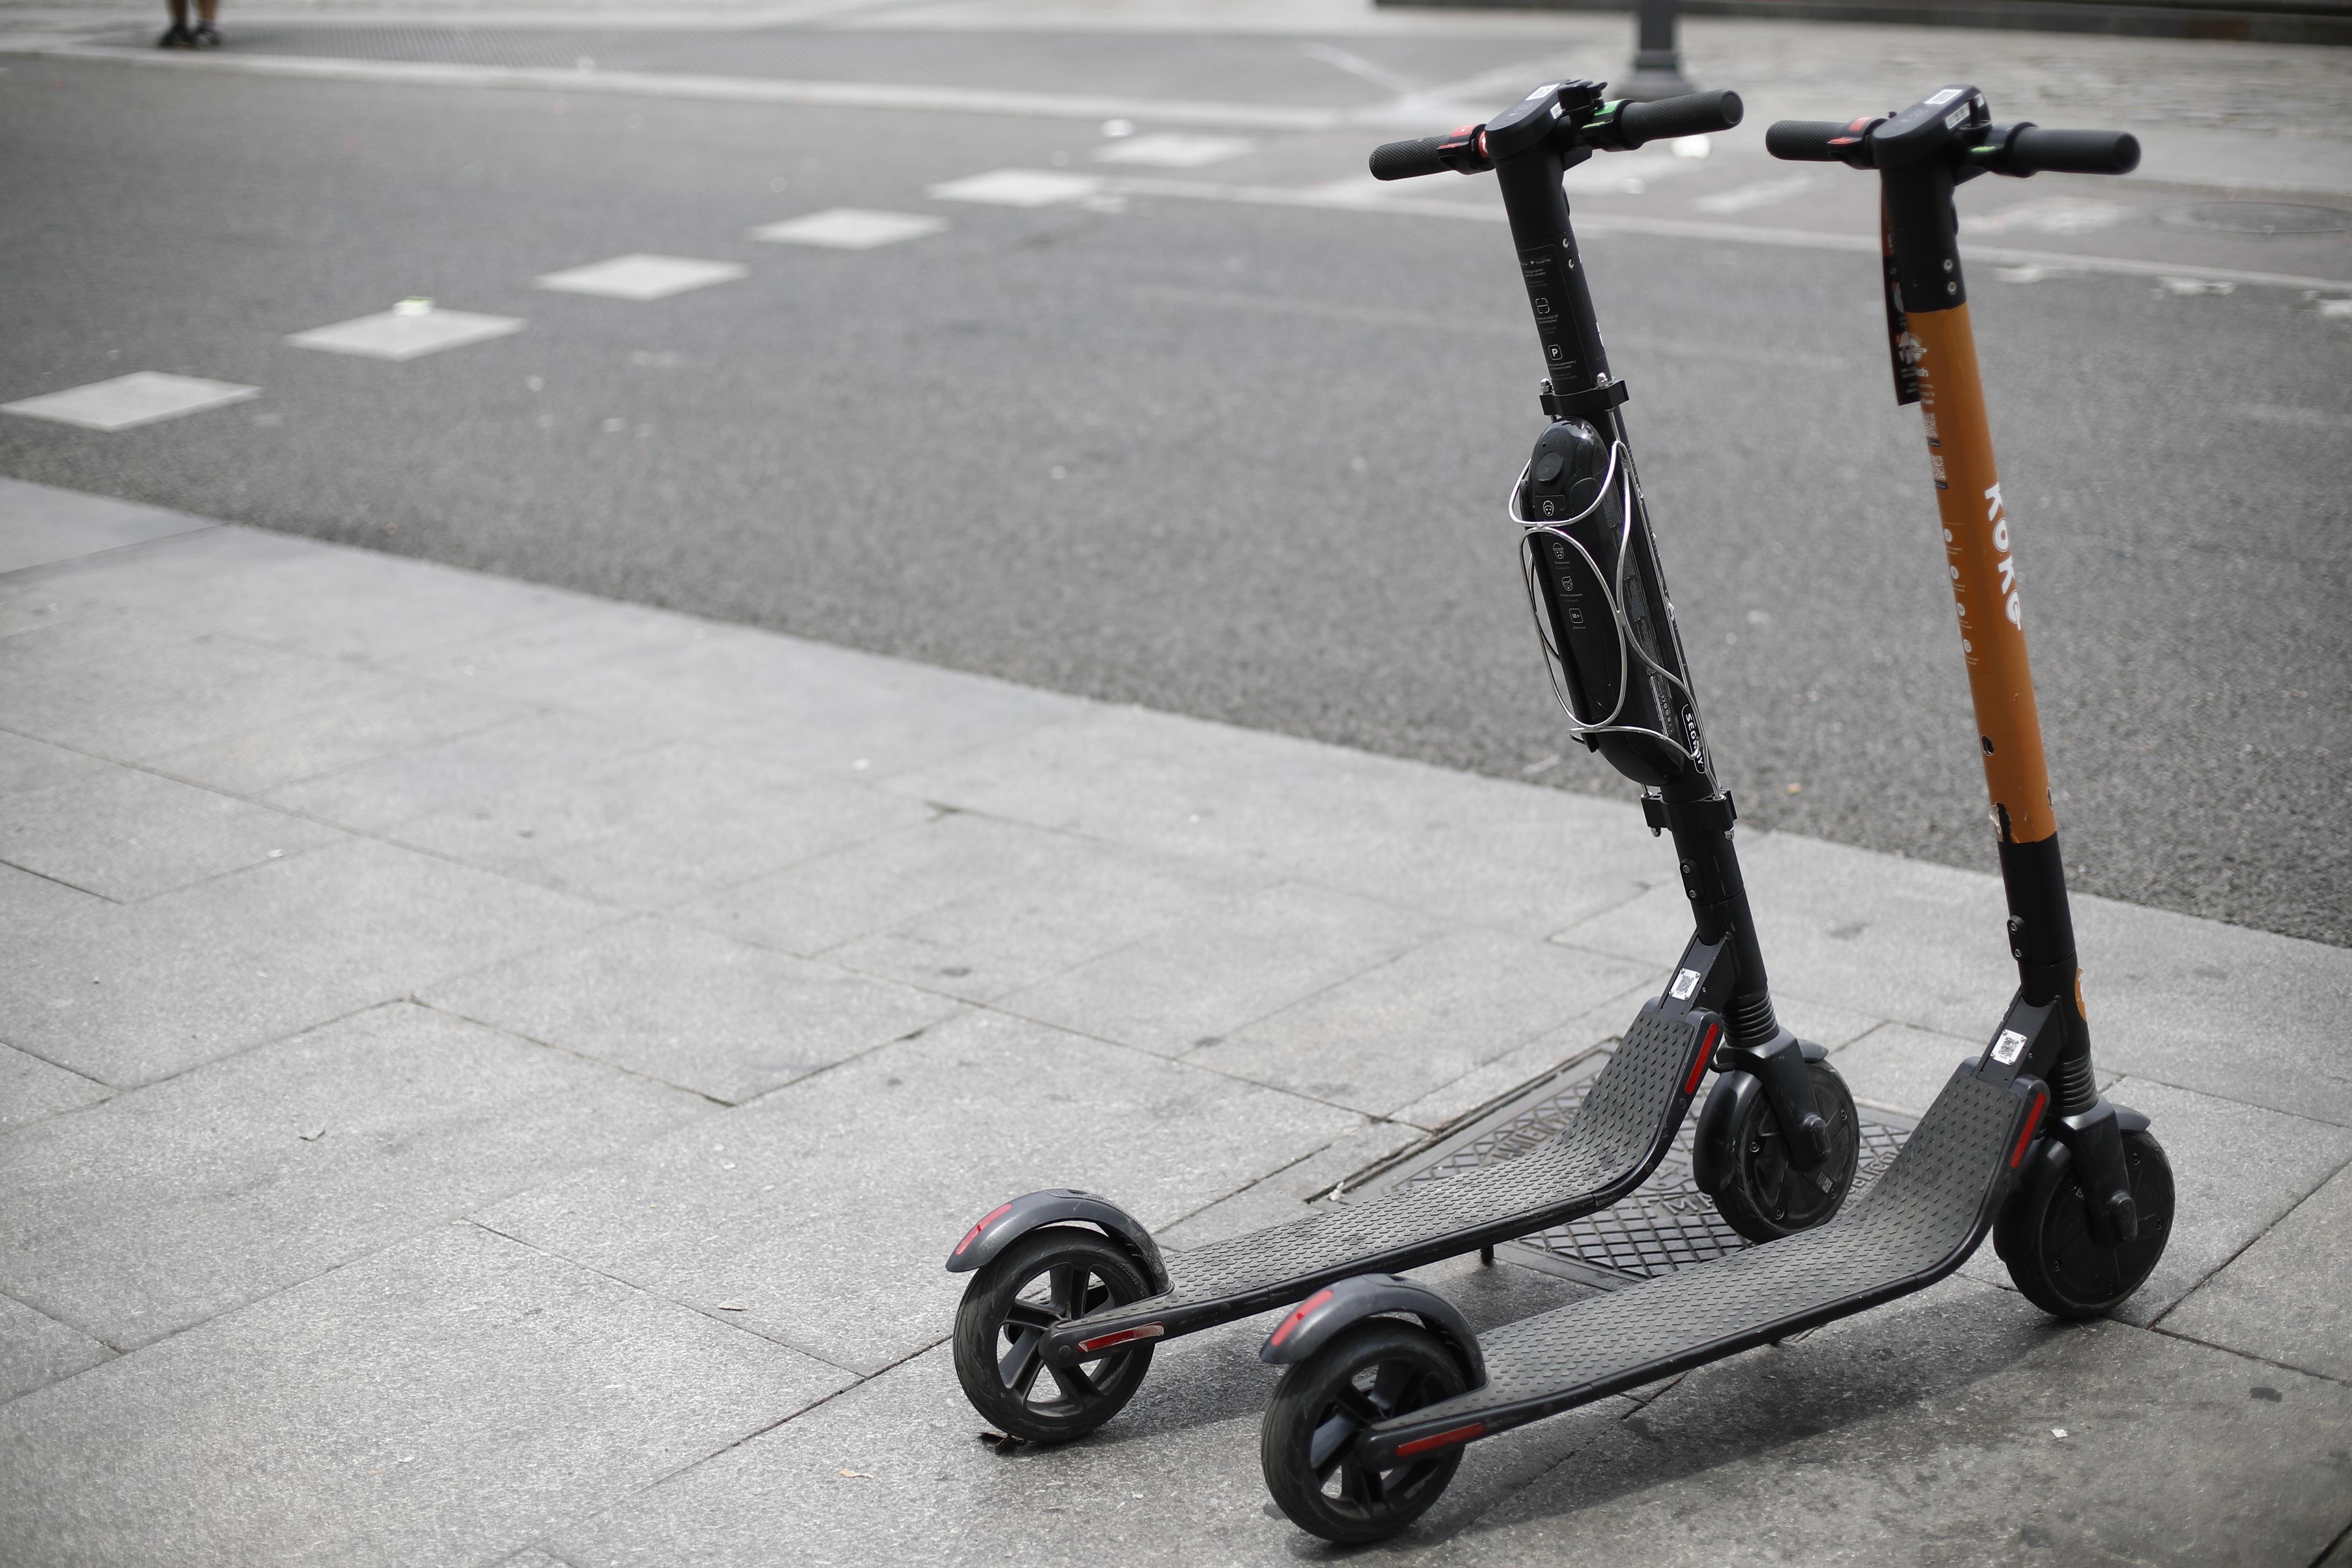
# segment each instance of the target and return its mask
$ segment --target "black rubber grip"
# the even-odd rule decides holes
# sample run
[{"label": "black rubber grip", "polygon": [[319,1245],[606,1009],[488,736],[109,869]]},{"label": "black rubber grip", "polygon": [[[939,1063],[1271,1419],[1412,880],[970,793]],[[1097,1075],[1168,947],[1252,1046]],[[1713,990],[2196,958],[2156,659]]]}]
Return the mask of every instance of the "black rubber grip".
[{"label": "black rubber grip", "polygon": [[1616,125],[1628,148],[1654,141],[1725,131],[1739,125],[1744,110],[1742,101],[1736,90],[1724,90],[1688,94],[1649,102],[1629,103],[1621,112]]},{"label": "black rubber grip", "polygon": [[2053,130],[2025,126],[2017,131],[2008,144],[2006,163],[2019,173],[2058,172],[2119,175],[2133,171],[2139,163],[2140,151],[2137,138],[2128,132]]},{"label": "black rubber grip", "polygon": [[1831,145],[1832,139],[1852,135],[1847,122],[1829,122],[1786,121],[1774,123],[1766,132],[1765,145],[1769,154],[1780,159],[1792,161],[1843,162],[1843,150]]},{"label": "black rubber grip", "polygon": [[1377,180],[1391,181],[1444,173],[1448,167],[1437,155],[1446,138],[1441,135],[1384,143],[1375,148],[1370,157],[1370,172]]}]

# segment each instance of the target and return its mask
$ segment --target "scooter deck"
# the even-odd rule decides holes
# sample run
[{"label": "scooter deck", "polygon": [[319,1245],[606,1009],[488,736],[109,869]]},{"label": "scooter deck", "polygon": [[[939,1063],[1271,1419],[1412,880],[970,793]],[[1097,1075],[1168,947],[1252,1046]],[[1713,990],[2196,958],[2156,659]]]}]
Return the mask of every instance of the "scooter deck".
[{"label": "scooter deck", "polygon": [[1172,1336],[1296,1302],[1318,1288],[1357,1274],[1407,1268],[1545,1228],[1618,1202],[1645,1180],[1672,1144],[1720,1025],[1709,1014],[1668,1009],[1649,1002],[1582,1099],[1576,1116],[1557,1139],[1516,1159],[1388,1193],[1367,1203],[1334,1206],[1294,1222],[1166,1256],[1171,1288],[1153,1297],[1058,1324],[1048,1336],[1047,1354],[1069,1357],[1082,1342],[1140,1327]]},{"label": "scooter deck", "polygon": [[1367,1429],[1365,1461],[1391,1464],[1396,1457],[1498,1433],[1861,1310],[1924,1288],[1959,1268],[1989,1231],[2015,1153],[2021,1152],[2047,1094],[2033,1081],[1979,1078],[1973,1063],[1960,1068],[1871,1192],[1825,1226],[1522,1321],[1481,1339],[1488,1379],[1477,1389]]}]

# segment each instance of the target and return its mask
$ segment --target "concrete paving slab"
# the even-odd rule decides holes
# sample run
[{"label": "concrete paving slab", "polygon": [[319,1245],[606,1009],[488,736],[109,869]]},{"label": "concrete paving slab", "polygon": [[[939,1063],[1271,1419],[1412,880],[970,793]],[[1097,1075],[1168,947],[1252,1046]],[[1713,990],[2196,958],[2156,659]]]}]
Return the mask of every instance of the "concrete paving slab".
[{"label": "concrete paving slab", "polygon": [[946,904],[1010,883],[1038,881],[1053,868],[1094,847],[1085,840],[966,811],[945,811],[922,821],[803,861],[676,908],[670,915],[762,945],[807,956],[912,920]]},{"label": "concrete paving slab", "polygon": [[0,1045],[0,1132],[64,1111],[106,1099],[113,1092],[106,1086],[5,1045]]},{"label": "concrete paving slab", "polygon": [[1003,879],[827,952],[829,960],[976,1001],[994,1001],[1132,943],[1151,949],[1159,933],[1223,918],[1235,898],[1266,885],[1262,875],[1196,858],[1181,860],[1132,849],[1115,849],[1066,835],[1043,834],[1036,858],[1022,876]]},{"label": "concrete paving slab", "polygon": [[425,988],[422,999],[451,1011],[730,1104],[741,1102],[944,1018],[959,1008],[951,1000],[756,947],[681,924],[650,918],[635,920]]},{"label": "concrete paving slab", "polygon": [[852,773],[869,783],[1094,710],[1081,699],[799,639],[674,616],[681,634],[600,663],[593,679],[581,679],[557,668],[550,695],[572,708],[827,773]]},{"label": "concrete paving slab", "polygon": [[935,1342],[947,1332],[963,1282],[941,1267],[958,1235],[990,1206],[1023,1192],[1066,1184],[1103,1192],[1149,1226],[1163,1226],[1328,1142],[1356,1123],[1348,1113],[998,1014],[968,1014],[485,1213],[485,1224],[685,1302],[745,1302],[730,1320],[845,1367],[869,1373]]},{"label": "concrete paving slab", "polygon": [[2176,1219],[2165,1255],[2150,1279],[2116,1315],[2127,1321],[2147,1324],[2278,1223],[2352,1159],[2352,1131],[2126,1076],[2107,1088],[2111,1098],[2147,1115],[2172,1166],[2176,1189]]},{"label": "concrete paving slab", "polygon": [[116,1352],[77,1330],[10,1298],[0,1295],[0,1405],[110,1360]]},{"label": "concrete paving slab", "polygon": [[1802,1039],[1820,1044],[1832,1052],[1866,1036],[1885,1023],[1885,1018],[1858,1009],[1821,1002],[1806,995],[1792,993],[1775,982],[1772,994],[1777,1014],[1782,1023]]},{"label": "concrete paving slab", "polygon": [[1365,1119],[1339,1138],[1155,1234],[1162,1247],[1179,1251],[1298,1219],[1307,1200],[1319,1196],[1365,1167],[1402,1152],[1424,1138],[1422,1129],[1402,1121]]},{"label": "concrete paving slab", "polygon": [[1450,932],[1186,1054],[1187,1059],[1240,1077],[1377,1115],[1387,1116],[1568,1021],[1612,1005],[1630,1014],[1652,985],[1653,970],[1645,965],[1486,930]]},{"label": "concrete paving slab", "polygon": [[[2103,1067],[2302,1115],[2352,1123],[2352,1067],[2326,1023],[2335,998],[2352,992],[2352,951],[2078,895],[2073,901],[2096,1055]],[[1743,868],[1775,983],[1832,1004],[1959,1037],[1988,1037],[2017,984],[2004,944],[2006,910],[1998,878],[1784,835],[1746,833],[1740,838]],[[1687,911],[1678,889],[1664,886],[1620,908],[1567,929],[1560,940],[1630,956],[1655,952],[1687,934]]]},{"label": "concrete paving slab", "polygon": [[532,710],[511,721],[462,731],[443,740],[392,751],[267,792],[266,803],[357,832],[382,835],[399,826],[443,813],[483,809],[507,793],[572,778],[661,744],[660,738],[573,714]]},{"label": "concrete paving slab", "polygon": [[135,615],[89,614],[0,639],[0,726],[63,746],[127,762],[184,747],[280,718],[384,692],[394,684],[385,677]]},{"label": "concrete paving slab", "polygon": [[389,661],[428,649],[457,647],[520,627],[607,606],[580,595],[433,563],[360,550],[337,550],[295,556],[259,569],[208,577],[173,610],[177,616],[250,640],[332,659]]},{"label": "concrete paving slab", "polygon": [[1924,1115],[1959,1064],[1980,1057],[1985,1043],[1897,1024],[1884,1024],[1856,1040],[1832,1050],[1831,1058],[1857,1102],[1914,1117]]},{"label": "concrete paving slab", "polygon": [[484,693],[419,684],[404,686],[370,698],[302,714],[146,760],[148,769],[240,795],[259,795],[286,785],[397,752],[472,734],[525,716],[531,710],[524,704]]},{"label": "concrete paving slab", "polygon": [[52,784],[100,772],[108,765],[103,761],[0,730],[0,795],[12,795],[41,789]]},{"label": "concrete paving slab", "polygon": [[[775,1562],[775,1542],[791,1540],[796,1563],[853,1565],[891,1561],[1084,1568],[1098,1564],[1293,1564],[1308,1542],[1267,1500],[1257,1460],[1259,1419],[1276,1378],[1256,1358],[1265,1322],[1237,1323],[1162,1345],[1130,1406],[1096,1436],[1071,1446],[997,1452],[962,1396],[944,1347],[933,1349],[801,1417],[555,1535],[551,1551],[578,1568],[614,1568],[650,1561],[749,1567]],[[1464,1473],[1433,1512],[1399,1542],[1349,1554],[1349,1562],[1404,1563],[1558,1461],[1589,1427],[1612,1424],[1634,1405],[1617,1401],[1480,1446],[1486,1466]],[[1577,1288],[1518,1268],[1478,1269],[1475,1264],[1433,1273],[1481,1327],[1566,1300]]]},{"label": "concrete paving slab", "polygon": [[0,1181],[14,1195],[0,1221],[0,1289],[121,1350],[142,1345],[698,1117],[713,1109],[697,1098],[414,1005],[394,1004],[207,1066],[118,1098],[82,1115],[43,1122],[0,1144]]},{"label": "concrete paving slab", "polygon": [[143,771],[110,765],[65,782],[13,796],[0,831],[0,858],[24,868],[117,901],[132,901],[335,841],[344,836],[331,826]]},{"label": "concrete paving slab", "polygon": [[489,691],[537,704],[554,705],[593,695],[622,679],[632,662],[657,652],[723,634],[725,629],[691,617],[641,606],[587,600],[574,614],[531,621],[457,646],[435,647],[383,661],[391,670],[467,689]]},{"label": "concrete paving slab", "polygon": [[[1581,1016],[1395,1111],[1393,1119],[1433,1131],[1453,1125],[1567,1063],[1590,1057],[1589,1071],[1598,1072],[1602,1059],[1593,1053],[1613,1045],[1638,1013],[1638,1007],[1611,1005]],[[1642,996],[1663,991],[1666,976],[1660,973]]]},{"label": "concrete paving slab", "polygon": [[12,479],[0,479],[0,574],[214,526],[211,521],[165,510]]},{"label": "concrete paving slab", "polygon": [[[190,517],[203,526],[137,544],[0,575],[0,637],[57,626],[90,613],[137,608],[165,619],[196,585],[215,577],[295,558],[317,548],[314,542]],[[10,502],[12,492],[0,492],[0,503]]]},{"label": "concrete paving slab", "polygon": [[0,1008],[18,1046],[106,1084],[128,1087],[412,993],[441,977],[574,934],[614,918],[606,909],[400,848],[364,840],[349,840],[121,908],[91,901],[46,922],[15,921],[11,963],[0,969]]},{"label": "concrete paving slab", "polygon": [[566,891],[639,909],[661,908],[928,816],[929,806],[772,763],[683,741],[615,757],[592,757],[578,770],[557,771],[534,759],[520,780],[488,770],[473,776],[436,810],[401,822],[387,834],[400,842]]},{"label": "concrete paving slab", "polygon": [[1436,922],[1414,911],[1304,883],[1289,883],[1241,897],[1002,1000],[1002,1006],[1024,1016],[1166,1056],[1213,1045],[1253,1023],[1394,957],[1433,934]]},{"label": "concrete paving slab", "polygon": [[2158,1321],[2162,1331],[2352,1384],[2352,1168],[2338,1173]]},{"label": "concrete paving slab", "polygon": [[[1411,763],[1135,709],[1097,709],[1090,717],[1048,727],[892,783],[889,787],[921,798],[1173,854],[1233,854],[1336,888],[1407,904],[1447,919],[1543,935],[1633,898],[1652,880],[1674,876],[1670,853],[1652,842],[1629,805],[1444,772]],[[1689,933],[1674,935],[1668,959]]]},{"label": "concrete paving slab", "polygon": [[40,929],[87,911],[109,908],[109,902],[93,895],[0,862],[0,928],[11,931]]},{"label": "concrete paving slab", "polygon": [[[2346,1440],[2352,1436],[2352,1389],[2116,1323],[2053,1326],[2019,1297],[1956,1280],[1926,1296],[1693,1373],[1425,1559],[1433,1565],[1845,1561],[1914,1564],[2087,1563],[2306,1563],[2323,1552],[2346,1516]],[[1465,1479],[1481,1460],[1475,1447],[1464,1465]]]},{"label": "concrete paving slab", "polygon": [[530,1545],[562,1522],[781,1420],[840,1385],[840,1374],[780,1346],[464,1223],[446,1226],[0,1408],[0,1558],[21,1563],[230,1564],[287,1560],[358,1565],[488,1562]]}]

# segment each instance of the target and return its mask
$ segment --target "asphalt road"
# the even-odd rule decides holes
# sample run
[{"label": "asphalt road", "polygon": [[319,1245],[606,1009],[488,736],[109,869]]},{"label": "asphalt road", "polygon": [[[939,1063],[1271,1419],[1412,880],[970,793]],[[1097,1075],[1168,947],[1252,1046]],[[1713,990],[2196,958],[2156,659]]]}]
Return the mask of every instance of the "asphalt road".
[{"label": "asphalt road", "polygon": [[[145,368],[258,385],[253,402],[114,434],[0,416],[0,472],[695,611],[1021,680],[1631,799],[1632,788],[1563,741],[1535,655],[1502,495],[1539,427],[1532,342],[1501,226],[1471,216],[1233,200],[1170,186],[1029,209],[934,200],[930,185],[1009,166],[1286,190],[1359,176],[1367,146],[1402,128],[1242,129],[1248,151],[1194,171],[1102,165],[1099,120],[281,78],[20,57],[0,79],[0,403]],[[2007,281],[1980,265],[1972,284],[2067,850],[2078,888],[2336,943],[2352,942],[2346,489],[2352,472],[2352,324],[2293,288],[2208,291],[2099,270]],[[1857,251],[1611,230],[1599,220],[1586,247],[1715,745],[1747,821],[1957,864],[1989,868],[1992,852],[1916,416],[1889,398],[1872,258]],[[1556,59],[1559,40],[1486,31],[1452,41],[1012,35],[826,34],[798,53],[792,38],[530,34],[520,42],[341,36],[338,54],[906,81],[1370,110],[1400,91]],[[2347,235],[2253,237],[2180,226],[2213,192],[2046,180],[1962,193],[1973,239],[2202,267],[2352,279]],[[1859,174],[1728,203],[1788,172],[1741,143],[1714,156],[1579,171],[1580,213],[1867,234],[1874,195]],[[415,297],[528,320],[520,333],[399,363],[303,351],[284,337]],[[748,277],[654,301],[536,289],[541,273],[636,251],[745,263]],[[759,243],[751,226],[838,205],[942,216],[944,232],[856,253]],[[2029,201],[2116,206],[2094,229],[2000,217]],[[231,41],[259,53],[330,53],[313,36],[263,29]],[[1493,205],[1491,184],[1452,179],[1428,201]]]}]

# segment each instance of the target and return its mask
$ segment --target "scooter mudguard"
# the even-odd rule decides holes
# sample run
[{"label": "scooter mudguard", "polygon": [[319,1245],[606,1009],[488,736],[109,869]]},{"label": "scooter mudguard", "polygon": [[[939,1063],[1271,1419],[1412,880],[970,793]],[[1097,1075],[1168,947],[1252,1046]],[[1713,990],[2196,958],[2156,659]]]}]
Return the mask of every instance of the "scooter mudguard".
[{"label": "scooter mudguard", "polygon": [[1475,1332],[1456,1308],[1426,1287],[1399,1275],[1356,1276],[1314,1293],[1282,1320],[1261,1348],[1260,1359],[1273,1365],[1304,1362],[1346,1328],[1368,1317],[1387,1313],[1412,1313],[1444,1342],[1461,1363],[1471,1389],[1484,1384],[1487,1374]]},{"label": "scooter mudguard", "polygon": [[1096,1194],[1073,1189],[1050,1189],[1024,1194],[991,1211],[968,1231],[945,1263],[948,1272],[966,1272],[984,1267],[1018,1237],[1042,1226],[1073,1222],[1098,1227],[1133,1254],[1159,1292],[1168,1289],[1171,1278],[1159,1248],[1147,1229],[1115,1204]]}]

